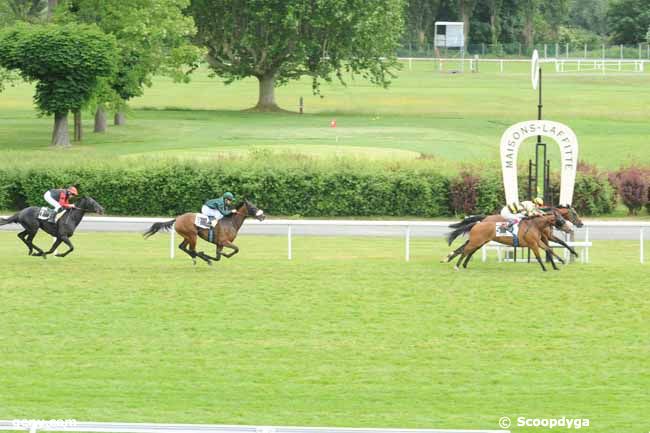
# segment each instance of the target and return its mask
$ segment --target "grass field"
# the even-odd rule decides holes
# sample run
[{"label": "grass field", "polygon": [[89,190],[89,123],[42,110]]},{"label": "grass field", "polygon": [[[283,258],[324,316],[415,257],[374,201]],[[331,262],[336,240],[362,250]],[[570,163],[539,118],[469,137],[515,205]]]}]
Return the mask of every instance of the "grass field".
[{"label": "grass field", "polygon": [[498,264],[493,257],[486,264],[474,259],[466,273],[436,262],[448,250],[440,240],[413,240],[412,262],[403,262],[403,240],[391,238],[295,238],[293,261],[286,261],[286,238],[242,236],[240,256],[212,267],[192,265],[188,258],[168,259],[168,236],[158,236],[144,242],[137,234],[79,234],[73,239],[78,249],[66,259],[29,258],[13,233],[1,232],[0,327],[0,418],[73,418],[84,420],[335,426],[380,426],[497,429],[500,416],[590,418],[590,432],[647,432],[650,381],[648,333],[650,267],[638,264],[638,242],[597,242],[591,253],[592,264],[574,264],[543,275],[537,265]]},{"label": "grass field", "polygon": [[[497,159],[499,137],[510,124],[536,117],[536,93],[531,89],[528,64],[508,64],[503,74],[498,73],[495,65],[482,64],[480,73],[451,74],[436,72],[433,62],[415,62],[411,71],[406,64],[388,91],[359,80],[351,81],[349,87],[327,83],[322,88],[325,98],[312,96],[310,81],[303,80],[277,90],[277,100],[282,107],[296,111],[299,97],[304,95],[307,114],[257,114],[239,111],[255,104],[257,93],[257,82],[249,79],[226,87],[201,69],[194,75],[190,84],[177,84],[160,77],[144,96],[133,101],[128,126],[110,129],[106,135],[92,134],[92,114],[86,114],[86,140],[66,153],[65,159],[84,157],[101,159],[139,156],[208,158],[232,152],[239,154],[252,149],[269,147],[280,152],[298,152],[313,156],[341,155],[368,158],[413,159],[422,154],[440,159],[441,164]],[[648,148],[650,133],[650,73],[601,76],[597,74],[556,74],[552,65],[545,65],[544,117],[566,123],[575,130],[579,138],[581,158],[606,168],[616,168],[623,163],[650,163]],[[53,151],[47,147],[51,132],[51,119],[37,117],[32,104],[33,87],[23,83],[0,94],[0,147],[11,160],[47,160]],[[557,165],[558,152],[554,144],[549,147],[552,160]],[[328,127],[332,118],[337,120],[337,128]],[[526,149],[522,149],[521,159],[526,158]]]}]

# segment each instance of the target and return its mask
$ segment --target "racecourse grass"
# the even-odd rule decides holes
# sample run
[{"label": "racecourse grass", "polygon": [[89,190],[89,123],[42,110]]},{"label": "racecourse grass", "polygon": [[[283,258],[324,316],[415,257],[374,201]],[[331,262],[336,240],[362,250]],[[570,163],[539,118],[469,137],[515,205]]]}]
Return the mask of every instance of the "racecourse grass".
[{"label": "racecourse grass", "polygon": [[[590,418],[592,433],[646,431],[650,382],[648,333],[650,264],[639,265],[638,242],[594,242],[590,265],[574,264],[543,274],[537,265],[497,263],[493,253],[485,264],[477,254],[467,271],[455,272],[450,265],[437,262],[449,250],[440,239],[413,239],[411,262],[405,263],[403,238],[295,237],[293,261],[286,260],[286,237],[241,236],[241,255],[211,267],[201,264],[194,267],[188,257],[168,258],[169,237],[161,234],[145,242],[138,234],[78,234],[72,239],[78,249],[66,259],[29,257],[13,233],[0,231],[0,418],[75,418],[79,420],[294,425],[497,429],[500,416]],[[51,242],[45,235],[36,241],[43,246]]]},{"label": "racecourse grass", "polygon": [[[52,118],[38,118],[33,107],[33,87],[27,83],[8,88],[0,95],[0,150],[28,165],[35,160],[63,159],[83,162],[85,158],[108,160],[135,157],[215,158],[228,154],[241,154],[258,147],[319,157],[340,156],[382,159],[413,159],[422,156],[456,164],[498,159],[499,140],[506,128],[515,122],[537,118],[537,94],[531,89],[528,65],[507,63],[504,73],[499,73],[494,64],[483,63],[479,74],[438,72],[433,62],[414,62],[411,71],[406,63],[389,89],[378,88],[361,79],[346,78],[348,86],[326,82],[322,87],[323,98],[311,95],[311,82],[305,79],[277,89],[278,104],[294,113],[271,114],[243,112],[256,103],[258,85],[252,78],[226,86],[202,69],[197,70],[189,84],[174,83],[165,77],[157,78],[143,96],[132,101],[127,127],[110,127],[107,134],[92,134],[92,113],[85,113],[85,139],[63,154],[49,148]],[[621,164],[650,163],[650,154],[647,150],[650,133],[650,74],[556,74],[550,64],[544,66],[544,118],[564,122],[574,129],[580,142],[580,158],[605,168],[618,168]],[[558,147],[551,143],[549,150],[553,167],[559,167]],[[305,116],[295,114],[300,96],[305,98]],[[520,160],[529,157],[533,148],[531,140],[522,150]],[[338,127],[329,127],[334,118]]]}]

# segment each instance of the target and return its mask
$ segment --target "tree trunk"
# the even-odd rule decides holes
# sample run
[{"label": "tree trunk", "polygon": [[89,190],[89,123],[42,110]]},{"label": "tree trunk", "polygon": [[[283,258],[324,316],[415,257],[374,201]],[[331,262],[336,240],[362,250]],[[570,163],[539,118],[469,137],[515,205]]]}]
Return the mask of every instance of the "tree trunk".
[{"label": "tree trunk", "polygon": [[533,38],[534,40],[533,31],[533,26],[534,16],[530,15],[527,15],[525,19],[524,28],[524,37],[525,45],[529,48],[533,46]]},{"label": "tree trunk", "polygon": [[77,109],[74,113],[74,141],[78,142],[82,141],[83,135],[83,128],[82,124],[81,111]]},{"label": "tree trunk", "polygon": [[275,74],[268,74],[263,76],[257,77],[259,82],[259,96],[257,105],[254,108],[255,111],[269,112],[270,111],[281,111],[275,100],[274,88],[275,78]]},{"label": "tree trunk", "polygon": [[126,118],[123,112],[119,111],[115,113],[114,120],[114,125],[117,126],[121,126],[126,124]]},{"label": "tree trunk", "polygon": [[68,112],[63,113],[59,113],[55,114],[51,145],[54,146],[70,146],[70,142],[68,128]]},{"label": "tree trunk", "polygon": [[491,11],[490,16],[491,37],[491,41],[492,45],[496,45],[498,44],[499,36],[499,30],[497,22],[497,11],[495,10],[496,11]]},{"label": "tree trunk", "polygon": [[103,106],[99,105],[96,110],[94,122],[94,133],[102,133],[106,131],[107,127],[107,116]]},{"label": "tree trunk", "polygon": [[47,20],[50,21],[53,15],[54,10],[57,6],[58,4],[58,0],[48,0],[47,16]]}]

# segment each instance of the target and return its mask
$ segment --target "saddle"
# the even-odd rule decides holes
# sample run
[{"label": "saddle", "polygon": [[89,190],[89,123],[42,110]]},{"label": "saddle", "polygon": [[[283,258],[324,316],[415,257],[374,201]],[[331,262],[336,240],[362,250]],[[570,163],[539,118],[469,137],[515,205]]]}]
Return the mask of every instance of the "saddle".
[{"label": "saddle", "polygon": [[196,227],[203,229],[207,229],[211,228],[210,222],[210,218],[208,216],[201,214],[196,214],[194,223]]},{"label": "saddle", "polygon": [[514,246],[518,248],[519,242],[518,234],[519,226],[519,222],[512,224],[509,222],[496,222],[496,235],[500,237],[512,237]]},{"label": "saddle", "polygon": [[37,219],[47,221],[54,222],[55,216],[56,218],[56,214],[55,210],[47,207],[41,207],[38,214]]},{"label": "saddle", "polygon": [[196,214],[194,223],[197,228],[204,229],[209,229],[208,236],[208,242],[214,242],[215,227],[212,226],[212,221],[213,219],[206,215],[200,214]]}]

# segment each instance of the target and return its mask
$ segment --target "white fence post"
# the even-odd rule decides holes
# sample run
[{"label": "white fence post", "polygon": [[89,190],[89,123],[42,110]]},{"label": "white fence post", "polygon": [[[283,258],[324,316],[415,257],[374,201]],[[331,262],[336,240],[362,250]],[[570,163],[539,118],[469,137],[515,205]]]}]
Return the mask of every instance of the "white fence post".
[{"label": "white fence post", "polygon": [[175,224],[173,224],[170,233],[170,258],[174,260],[175,254]]},{"label": "white fence post", "polygon": [[288,236],[288,260],[292,260],[292,226],[290,225],[288,225],[287,238]]},{"label": "white fence post", "polygon": [[643,264],[644,264],[644,230],[642,226],[640,229],[640,263]]},{"label": "white fence post", "polygon": [[406,226],[405,237],[405,261],[408,262],[410,261],[410,226],[408,225]]},{"label": "white fence post", "polygon": [[[583,254],[585,257],[586,264],[587,263],[589,263],[589,247],[585,247],[584,249],[583,247]],[[585,242],[589,242],[589,227],[586,227],[585,234]]]}]

